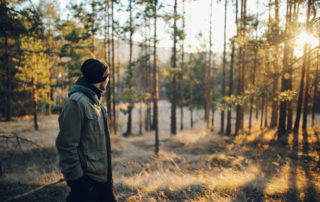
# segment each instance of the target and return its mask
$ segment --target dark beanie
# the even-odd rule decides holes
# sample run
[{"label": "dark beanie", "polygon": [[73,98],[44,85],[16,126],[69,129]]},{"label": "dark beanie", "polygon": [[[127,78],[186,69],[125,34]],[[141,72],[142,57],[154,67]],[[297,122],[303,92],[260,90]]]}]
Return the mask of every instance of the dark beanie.
[{"label": "dark beanie", "polygon": [[81,67],[81,71],[85,79],[86,80],[90,83],[98,83],[104,81],[108,77],[109,71],[108,66],[103,64],[103,63],[98,60],[94,59],[88,59],[83,63]]}]

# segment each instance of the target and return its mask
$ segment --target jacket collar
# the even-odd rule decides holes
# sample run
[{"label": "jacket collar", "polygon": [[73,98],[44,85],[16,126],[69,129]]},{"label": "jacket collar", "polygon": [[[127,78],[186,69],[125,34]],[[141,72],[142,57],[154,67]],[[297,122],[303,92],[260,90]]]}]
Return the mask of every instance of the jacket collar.
[{"label": "jacket collar", "polygon": [[81,92],[85,94],[88,97],[95,103],[97,104],[101,104],[102,99],[101,98],[102,91],[89,83],[82,77],[80,77],[71,89],[69,93],[68,92],[69,98],[73,93],[77,92]]}]

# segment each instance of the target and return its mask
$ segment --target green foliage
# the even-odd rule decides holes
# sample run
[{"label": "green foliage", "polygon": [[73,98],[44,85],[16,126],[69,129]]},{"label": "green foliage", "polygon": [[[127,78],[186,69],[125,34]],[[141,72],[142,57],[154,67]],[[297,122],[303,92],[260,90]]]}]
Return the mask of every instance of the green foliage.
[{"label": "green foliage", "polygon": [[83,61],[89,57],[85,50],[84,51],[84,47],[86,47],[86,42],[82,36],[85,31],[83,28],[79,27],[75,21],[70,20],[66,20],[58,24],[57,28],[59,29],[60,33],[60,37],[64,42],[60,49],[60,53],[59,56],[65,59],[59,64],[62,66],[67,67],[66,70],[69,80],[68,79],[69,82],[73,81],[78,77],[82,75],[80,71],[80,68]]},{"label": "green foliage", "polygon": [[296,97],[297,93],[295,90],[288,90],[281,92],[279,95],[279,100],[282,101],[291,101]]},{"label": "green foliage", "polygon": [[175,76],[181,76],[182,74],[181,67],[171,67],[169,68],[161,69],[160,72],[161,70],[161,75],[166,78],[168,79],[172,79],[174,75]]},{"label": "green foliage", "polygon": [[18,91],[22,91],[31,92],[36,89],[36,96],[40,103],[47,104],[54,104],[49,100],[50,84],[49,80],[50,76],[49,68],[53,65],[48,62],[48,56],[44,52],[44,48],[41,40],[37,39],[33,37],[23,37],[21,40],[21,48],[25,50],[30,50],[22,56],[20,64],[17,68],[18,71],[15,77],[22,85],[19,85]]},{"label": "green foliage", "polygon": [[[185,72],[181,73],[181,68],[166,68],[161,70],[161,74],[166,92],[166,97],[171,98],[170,81],[174,75],[180,76],[176,78],[183,76],[184,78],[184,98],[185,102],[184,103],[187,107],[190,103],[191,93],[192,93],[193,100],[192,101],[194,106],[198,107],[202,107],[205,100],[204,95],[204,88],[205,68],[207,64],[206,57],[207,54],[205,52],[201,52],[196,55],[192,56],[193,60],[192,62],[186,64],[185,68]],[[181,90],[177,89],[177,103],[180,103],[180,91]],[[192,92],[189,91],[192,84]]]}]

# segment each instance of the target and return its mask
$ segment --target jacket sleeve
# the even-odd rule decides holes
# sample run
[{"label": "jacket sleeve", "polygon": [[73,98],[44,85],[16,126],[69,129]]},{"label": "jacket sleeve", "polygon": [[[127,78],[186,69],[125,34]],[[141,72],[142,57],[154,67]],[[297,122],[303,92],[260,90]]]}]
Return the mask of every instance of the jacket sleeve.
[{"label": "jacket sleeve", "polygon": [[67,101],[59,118],[59,126],[60,130],[56,140],[56,146],[58,150],[59,156],[59,163],[61,171],[66,179],[67,180],[73,180],[77,179],[83,175],[83,170],[80,162],[79,151],[80,138],[84,117],[82,108],[78,105],[81,105],[76,101],[71,99]]}]

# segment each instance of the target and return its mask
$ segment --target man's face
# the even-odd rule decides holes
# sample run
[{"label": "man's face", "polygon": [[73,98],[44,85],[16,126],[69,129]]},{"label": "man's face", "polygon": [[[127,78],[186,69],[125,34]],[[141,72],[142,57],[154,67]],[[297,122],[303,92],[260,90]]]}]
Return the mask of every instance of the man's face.
[{"label": "man's face", "polygon": [[100,90],[104,91],[105,90],[107,85],[109,81],[109,77],[107,77],[105,81],[101,82],[99,87],[100,89]]}]

